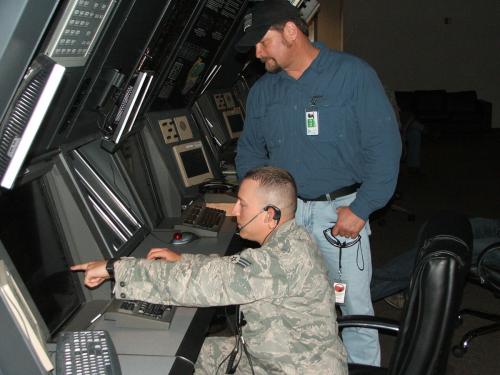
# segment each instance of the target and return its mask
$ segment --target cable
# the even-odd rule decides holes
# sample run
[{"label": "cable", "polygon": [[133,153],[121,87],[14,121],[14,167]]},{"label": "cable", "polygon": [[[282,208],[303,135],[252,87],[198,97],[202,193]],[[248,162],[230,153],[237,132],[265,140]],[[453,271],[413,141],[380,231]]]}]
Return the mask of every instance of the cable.
[{"label": "cable", "polygon": [[243,344],[243,348],[246,355],[251,369],[252,375],[256,375],[255,374],[253,367],[253,363],[252,362],[250,353],[248,351],[246,343],[243,338],[242,336],[241,339]]},{"label": "cable", "polygon": [[281,219],[281,217],[280,217],[275,221],[277,221],[276,225],[265,237],[262,243],[264,244],[269,236],[273,233],[278,226]]},{"label": "cable", "polygon": [[225,362],[228,361],[228,364],[226,368],[226,374],[234,374],[241,360],[244,352],[247,357],[252,373],[255,374],[252,361],[245,342],[242,335],[241,328],[240,311],[240,307],[237,305],[236,316],[237,314],[236,321],[233,321],[230,317],[226,307],[224,309],[227,321],[230,328],[235,338],[235,345],[230,353],[220,362],[218,366],[215,374],[217,375],[220,369]]},{"label": "cable", "polygon": [[235,335],[235,345],[233,349],[221,362],[218,366],[216,370],[216,371],[215,375],[217,375],[221,367],[230,357],[237,348],[237,347],[239,343],[239,336],[237,335]]}]

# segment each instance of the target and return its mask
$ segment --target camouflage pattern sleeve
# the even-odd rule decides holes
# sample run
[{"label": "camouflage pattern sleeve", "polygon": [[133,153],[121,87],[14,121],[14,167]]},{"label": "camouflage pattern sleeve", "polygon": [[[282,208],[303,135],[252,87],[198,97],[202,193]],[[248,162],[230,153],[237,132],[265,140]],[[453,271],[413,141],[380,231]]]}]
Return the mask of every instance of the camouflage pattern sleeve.
[{"label": "camouflage pattern sleeve", "polygon": [[[115,292],[118,298],[138,299],[158,303],[198,307],[219,305],[240,304],[247,323],[241,330],[256,374],[328,374],[347,375],[347,356],[337,330],[334,293],[329,283],[322,256],[317,247],[305,229],[296,225],[294,220],[281,224],[260,249],[247,249],[238,255],[225,257],[187,254],[183,254],[181,260],[172,264],[162,260],[126,259],[115,262]],[[206,372],[197,367],[197,373],[212,373],[217,369],[211,368],[219,362],[220,356],[225,352],[219,343],[208,343],[205,348],[211,359]],[[243,374],[252,373],[248,363],[243,358],[236,373]]]},{"label": "camouflage pattern sleeve", "polygon": [[172,263],[161,260],[151,260],[130,258],[121,260],[115,263],[115,294],[117,298],[126,299],[137,299],[157,303],[199,307],[234,304],[243,304],[269,297],[277,298],[285,296],[288,291],[286,272],[282,267],[277,257],[268,249],[261,248],[245,250],[239,255],[221,257],[195,254],[183,254],[180,261]]}]

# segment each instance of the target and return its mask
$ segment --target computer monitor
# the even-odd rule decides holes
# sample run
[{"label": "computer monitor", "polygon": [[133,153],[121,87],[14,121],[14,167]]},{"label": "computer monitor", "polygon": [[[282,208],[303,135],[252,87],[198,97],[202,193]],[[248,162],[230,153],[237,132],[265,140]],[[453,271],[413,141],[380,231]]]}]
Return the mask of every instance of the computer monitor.
[{"label": "computer monitor", "polygon": [[2,316],[1,330],[4,337],[9,339],[8,345],[2,348],[2,353],[0,353],[0,368],[8,373],[39,374],[46,374],[55,368],[48,355],[42,330],[28,302],[4,261],[0,258],[0,312]]},{"label": "computer monitor", "polygon": [[224,118],[225,124],[231,139],[237,139],[240,135],[243,130],[244,120],[242,112],[240,107],[235,107],[222,113]]},{"label": "computer monitor", "polygon": [[114,152],[120,145],[122,141],[127,135],[131,133],[135,124],[137,116],[147,93],[153,77],[152,72],[139,72],[124,92],[119,106],[113,114],[114,118],[108,125],[109,133],[104,136],[102,141],[102,145],[104,149],[110,152]]},{"label": "computer monitor", "polygon": [[5,249],[44,321],[48,331],[47,336],[54,336],[58,331],[79,309],[85,302],[82,287],[77,275],[68,269],[73,263],[53,202],[55,198],[50,192],[43,176],[24,184],[11,191],[4,191],[0,197],[0,239]]},{"label": "computer monitor", "polygon": [[144,225],[138,208],[135,204],[133,196],[123,175],[113,155],[105,152],[94,141],[70,152],[63,156],[68,167],[66,171],[72,180],[76,182],[73,186],[77,196],[81,197],[80,204],[87,217],[88,222],[100,244],[104,258],[112,257],[127,256],[140,242],[146,234],[147,229]]},{"label": "computer monitor", "polygon": [[173,147],[173,150],[178,167],[180,173],[185,187],[189,187],[200,184],[214,178],[214,176],[209,164],[206,154],[201,141],[195,141],[193,142],[180,144]]},{"label": "computer monitor", "polygon": [[207,91],[198,99],[193,108],[193,112],[201,126],[201,130],[205,133],[211,151],[215,159],[219,161],[223,159],[232,163],[234,156],[227,159],[227,155],[222,155],[226,150],[234,148],[234,140],[238,139],[243,130],[244,122],[244,115],[240,105],[231,89],[227,88]]},{"label": "computer monitor", "polygon": [[40,128],[43,120],[49,109],[53,98],[62,80],[65,69],[46,56],[40,55],[31,65],[11,104],[0,124],[0,186],[8,189],[12,188],[17,177],[29,152],[36,135]]},{"label": "computer monitor", "polygon": [[[73,128],[78,117],[98,74],[102,66],[102,62],[114,38],[113,34],[118,31],[118,16],[114,21],[112,29],[110,25],[118,8],[123,8],[122,3],[112,0],[66,0],[64,1],[51,1],[57,5],[55,11],[46,19],[44,27],[32,31],[38,38],[36,45],[25,45],[24,32],[17,38],[13,40],[14,47],[10,54],[17,55],[16,49],[31,49],[47,56],[65,69],[63,78],[47,112],[35,141],[31,146],[28,158],[32,160],[37,157],[53,151],[63,144],[76,141],[81,137],[88,136],[99,131],[97,120],[84,127]],[[23,15],[29,21],[34,15],[33,9],[30,13]],[[20,3],[39,3],[34,0],[24,0]],[[8,6],[5,13],[10,14]],[[30,27],[22,31],[27,32]],[[76,130],[82,132],[77,135]]]}]

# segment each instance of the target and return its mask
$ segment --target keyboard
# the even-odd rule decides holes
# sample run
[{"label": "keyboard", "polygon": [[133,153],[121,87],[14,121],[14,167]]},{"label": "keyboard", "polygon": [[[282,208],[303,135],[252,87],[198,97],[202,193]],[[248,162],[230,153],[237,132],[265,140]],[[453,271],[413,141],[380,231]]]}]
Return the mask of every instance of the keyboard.
[{"label": "keyboard", "polygon": [[168,329],[175,312],[175,307],[170,305],[156,304],[142,301],[132,300],[124,300],[114,299],[110,304],[103,315],[105,320],[115,321],[116,326],[124,328],[158,329],[163,330]]},{"label": "keyboard", "polygon": [[56,350],[56,371],[57,375],[121,375],[121,370],[116,352],[112,341],[107,331],[96,331],[62,332],[58,338]]},{"label": "keyboard", "polygon": [[207,207],[205,201],[195,201],[184,210],[182,214],[182,224],[173,225],[175,230],[186,231],[192,232],[201,237],[216,237],[223,224],[225,216],[225,211],[223,210]]}]

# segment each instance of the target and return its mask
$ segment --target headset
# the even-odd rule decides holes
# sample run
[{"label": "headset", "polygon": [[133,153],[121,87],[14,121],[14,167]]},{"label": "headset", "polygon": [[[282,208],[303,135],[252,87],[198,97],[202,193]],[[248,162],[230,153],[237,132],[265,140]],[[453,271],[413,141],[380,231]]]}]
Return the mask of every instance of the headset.
[{"label": "headset", "polygon": [[268,211],[271,207],[274,211],[274,214],[272,218],[274,220],[278,221],[278,224],[281,218],[281,213],[282,215],[280,208],[277,207],[273,205],[269,204],[270,205],[266,205],[263,209],[263,211]]},{"label": "headset", "polygon": [[240,234],[242,230],[251,223],[261,214],[268,211],[269,209],[273,209],[274,213],[272,219],[277,221],[278,225],[282,214],[280,208],[270,204],[265,206],[262,210],[255,215],[248,221],[237,230],[236,234]]}]

